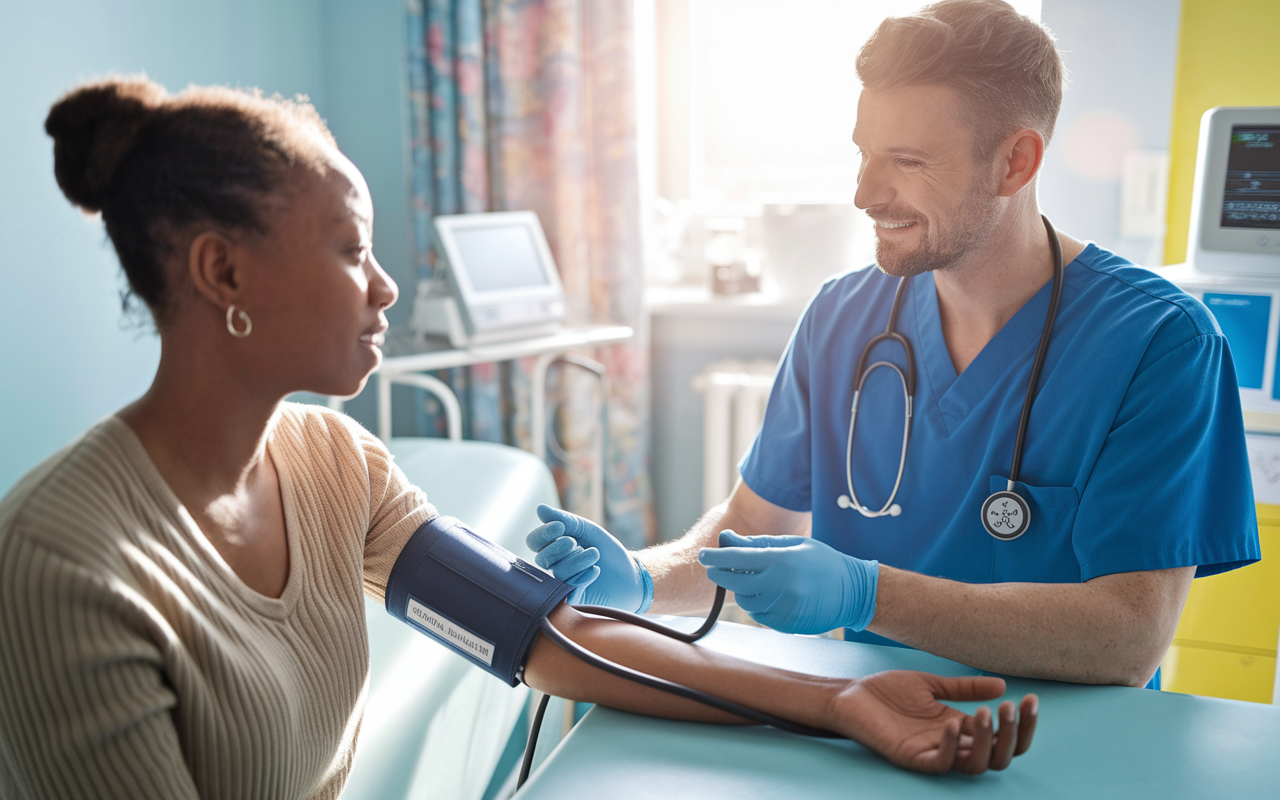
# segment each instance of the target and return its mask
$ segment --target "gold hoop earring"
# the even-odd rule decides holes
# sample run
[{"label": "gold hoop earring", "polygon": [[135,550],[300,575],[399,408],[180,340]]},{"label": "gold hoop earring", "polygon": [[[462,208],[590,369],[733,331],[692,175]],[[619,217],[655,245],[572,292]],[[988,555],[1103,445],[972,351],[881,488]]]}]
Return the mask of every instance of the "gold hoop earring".
[{"label": "gold hoop earring", "polygon": [[[229,333],[236,338],[244,338],[249,336],[252,331],[252,323],[247,313],[241,310],[237,313],[234,304],[228,307],[226,314],[226,326]],[[245,326],[243,331],[236,330],[232,313],[236,313]]]}]

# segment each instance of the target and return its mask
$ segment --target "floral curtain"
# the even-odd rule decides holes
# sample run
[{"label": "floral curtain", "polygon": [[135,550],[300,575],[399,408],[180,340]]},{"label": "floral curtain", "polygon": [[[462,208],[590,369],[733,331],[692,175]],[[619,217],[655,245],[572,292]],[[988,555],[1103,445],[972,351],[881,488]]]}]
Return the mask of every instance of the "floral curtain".
[{"label": "floral curtain", "polygon": [[[609,323],[630,325],[637,330],[637,339],[588,354],[608,367],[604,524],[631,547],[650,542],[652,527],[648,459],[649,449],[647,323],[642,311],[642,276],[635,112],[633,6],[628,0],[409,0],[413,191],[419,276],[423,281],[440,278],[430,230],[435,214],[530,209],[539,214],[569,299],[569,324]],[[547,456],[568,509],[585,514],[590,498],[590,470],[598,409],[594,378],[572,367],[553,367],[548,377],[551,451]],[[464,436],[529,447],[529,374],[532,360],[448,371],[443,377],[457,392],[464,408]],[[429,398],[421,397],[420,434],[440,435],[442,423]]]}]

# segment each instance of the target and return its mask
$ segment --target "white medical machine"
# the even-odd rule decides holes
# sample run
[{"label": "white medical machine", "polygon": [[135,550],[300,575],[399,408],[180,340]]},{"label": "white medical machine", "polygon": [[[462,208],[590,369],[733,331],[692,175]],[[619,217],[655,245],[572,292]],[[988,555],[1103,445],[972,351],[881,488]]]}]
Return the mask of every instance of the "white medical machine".
[{"label": "white medical machine", "polygon": [[1204,113],[1201,123],[1186,263],[1164,269],[1160,273],[1205,303],[1228,339],[1237,372],[1247,431],[1280,434],[1280,388],[1277,340],[1280,333],[1280,107],[1216,107]]},{"label": "white medical machine", "polygon": [[559,274],[537,215],[531,211],[518,211],[436,216],[434,222],[438,251],[445,261],[450,292],[433,292],[430,284],[422,283],[415,301],[413,328],[422,334],[447,337],[452,346],[461,347],[527,338],[556,332],[566,316],[566,302]]}]

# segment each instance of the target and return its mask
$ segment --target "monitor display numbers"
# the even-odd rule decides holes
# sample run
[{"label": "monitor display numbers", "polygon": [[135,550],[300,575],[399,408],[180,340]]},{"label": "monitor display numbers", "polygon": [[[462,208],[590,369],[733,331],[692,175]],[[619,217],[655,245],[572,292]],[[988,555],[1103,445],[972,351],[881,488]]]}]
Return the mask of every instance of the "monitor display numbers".
[{"label": "monitor display numbers", "polygon": [[1234,125],[1231,132],[1220,226],[1226,228],[1280,229],[1280,125]]},{"label": "monitor display numbers", "polygon": [[480,226],[456,229],[453,234],[458,249],[466,267],[468,277],[475,291],[479,293],[518,289],[535,286],[547,286],[549,282],[539,255],[539,250],[528,227],[521,225],[499,226]]}]

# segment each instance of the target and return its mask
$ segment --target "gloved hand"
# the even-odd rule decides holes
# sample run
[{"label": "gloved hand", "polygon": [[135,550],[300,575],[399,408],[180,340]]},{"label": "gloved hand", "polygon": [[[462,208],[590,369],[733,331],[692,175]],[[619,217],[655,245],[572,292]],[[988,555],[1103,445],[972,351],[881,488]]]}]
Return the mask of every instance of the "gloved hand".
[{"label": "gloved hand", "polygon": [[720,532],[718,548],[705,548],[700,551],[699,562],[708,568],[708,579],[736,594],[736,603],[759,623],[787,633],[816,634],[843,627],[863,631],[874,616],[879,562],[853,558],[811,538],[799,536],[766,536],[742,537],[728,530]]},{"label": "gloved hand", "polygon": [[576,588],[567,599],[570,604],[602,605],[639,613],[647,611],[653,601],[653,584],[647,569],[615,538],[597,524],[568,512],[541,503],[537,508],[538,517],[545,523],[527,534],[526,543],[535,553],[535,561],[540,567],[550,570],[555,577]]}]

